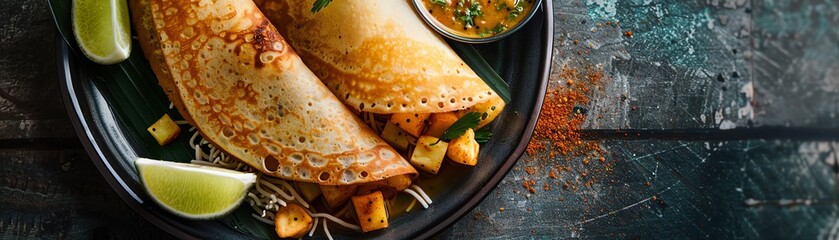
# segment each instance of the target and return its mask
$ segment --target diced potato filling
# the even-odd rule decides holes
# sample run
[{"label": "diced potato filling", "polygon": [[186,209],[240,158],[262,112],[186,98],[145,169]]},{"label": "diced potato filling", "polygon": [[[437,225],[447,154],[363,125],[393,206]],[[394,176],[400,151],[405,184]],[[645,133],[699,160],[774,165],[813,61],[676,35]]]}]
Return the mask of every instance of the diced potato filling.
[{"label": "diced potato filling", "polygon": [[444,113],[435,113],[430,116],[429,120],[430,124],[427,129],[425,135],[439,138],[450,126],[458,120],[458,116],[457,116],[452,112],[446,112]]},{"label": "diced potato filling", "polygon": [[402,129],[398,127],[394,124],[390,122],[387,122],[381,134],[382,139],[384,140],[397,150],[403,150],[401,151],[407,150],[408,146],[410,142],[410,134]]},{"label": "diced potato filling", "polygon": [[429,113],[397,113],[392,115],[389,122],[399,127],[415,137],[420,136],[425,126],[425,122],[431,114]]},{"label": "diced potato filling", "polygon": [[388,218],[387,209],[385,208],[384,199],[382,193],[378,191],[365,195],[353,196],[352,201],[359,224],[363,232],[367,232],[389,227],[388,226]]},{"label": "diced potato filling", "polygon": [[419,139],[409,162],[415,167],[419,169],[436,175],[439,170],[446,153],[448,143],[439,140],[438,138],[429,136],[421,136]]},{"label": "diced potato filling", "polygon": [[476,104],[464,110],[456,112],[457,118],[461,117],[467,113],[472,112],[476,112],[481,113],[480,123],[476,129],[479,129],[493,121],[500,114],[504,108],[506,104],[502,99],[496,95],[492,95],[494,96],[482,102]]},{"label": "diced potato filling", "polygon": [[475,135],[474,131],[470,128],[461,136],[455,139],[450,142],[447,151],[447,156],[452,160],[457,163],[470,166],[475,166],[477,162],[479,151],[479,144],[475,139]]},{"label": "diced potato filling", "polygon": [[302,207],[294,203],[289,203],[288,205],[279,209],[275,216],[275,229],[280,238],[299,238],[304,236],[311,228],[313,224],[313,219]]},{"label": "diced potato filling", "polygon": [[319,185],[314,183],[304,182],[295,182],[295,184],[296,184],[300,194],[307,202],[311,202],[319,196],[321,195],[321,191]]},{"label": "diced potato filling", "polygon": [[398,192],[403,190],[407,188],[411,185],[412,181],[409,175],[396,175],[398,176],[391,177],[384,180],[376,181],[360,185],[358,189],[357,194],[366,194],[371,193],[377,191],[381,191],[384,196],[389,199],[395,196]]},{"label": "diced potato filling", "polygon": [[358,185],[331,186],[319,185],[324,199],[329,207],[334,210],[339,208],[343,206],[349,200],[351,196],[355,195]]},{"label": "diced potato filling", "polygon": [[165,114],[153,124],[146,129],[155,139],[159,145],[163,146],[169,143],[176,138],[179,134],[181,130],[179,126],[172,120],[168,114]]}]

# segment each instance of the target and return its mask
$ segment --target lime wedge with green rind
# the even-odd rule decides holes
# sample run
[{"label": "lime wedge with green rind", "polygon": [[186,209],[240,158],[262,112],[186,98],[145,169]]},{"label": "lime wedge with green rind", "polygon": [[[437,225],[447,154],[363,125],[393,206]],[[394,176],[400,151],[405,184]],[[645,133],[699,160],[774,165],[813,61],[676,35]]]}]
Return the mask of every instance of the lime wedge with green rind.
[{"label": "lime wedge with green rind", "polygon": [[72,22],[74,35],[84,55],[94,62],[101,64],[112,64],[120,62],[128,58],[131,51],[131,43],[129,15],[126,0],[74,0],[72,8]]},{"label": "lime wedge with green rind", "polygon": [[165,209],[179,216],[190,219],[210,219],[222,216],[233,211],[242,202],[251,186],[256,182],[256,174],[246,173],[225,169],[200,165],[139,158],[135,162],[136,169],[139,173],[141,182],[152,199]]}]

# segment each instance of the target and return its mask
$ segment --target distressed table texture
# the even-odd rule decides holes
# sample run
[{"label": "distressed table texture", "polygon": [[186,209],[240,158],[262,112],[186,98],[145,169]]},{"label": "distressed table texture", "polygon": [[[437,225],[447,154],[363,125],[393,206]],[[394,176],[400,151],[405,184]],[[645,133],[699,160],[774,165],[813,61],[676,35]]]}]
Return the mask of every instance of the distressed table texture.
[{"label": "distressed table texture", "polygon": [[[839,207],[837,181],[839,166],[839,33],[839,5],[833,0],[694,0],[554,0],[555,41],[551,87],[563,87],[563,69],[592,68],[603,73],[601,87],[591,91],[585,128],[587,142],[597,143],[603,150],[604,161],[586,161],[584,156],[550,156],[546,151],[525,155],[498,187],[481,204],[458,223],[441,233],[438,238],[462,239],[475,237],[494,238],[839,238]],[[0,238],[172,238],[133,212],[104,181],[75,138],[58,92],[54,42],[56,33],[45,1],[0,1],[0,101],[0,233]],[[522,186],[527,180],[536,183],[532,193]],[[550,174],[559,165],[567,170]]]}]

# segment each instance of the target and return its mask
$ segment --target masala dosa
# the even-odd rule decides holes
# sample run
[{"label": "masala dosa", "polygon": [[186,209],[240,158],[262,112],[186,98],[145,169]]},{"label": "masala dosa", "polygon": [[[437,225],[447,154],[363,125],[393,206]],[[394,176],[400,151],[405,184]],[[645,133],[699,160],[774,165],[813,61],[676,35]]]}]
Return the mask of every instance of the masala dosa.
[{"label": "masala dosa", "polygon": [[459,111],[498,96],[447,44],[442,38],[427,27],[416,14],[407,0],[349,1],[334,1],[315,14],[310,11],[315,0],[255,0],[258,6],[279,29],[312,70],[340,100],[358,112],[367,112],[379,114],[406,113],[433,113]]},{"label": "masala dosa", "polygon": [[370,182],[407,174],[415,175],[416,171],[395,150],[385,143],[335,97],[305,65],[251,0],[204,0],[196,1],[132,0],[130,4],[132,17],[140,44],[160,83],[180,112],[206,139],[230,155],[267,174],[288,180],[312,182],[324,185],[342,185]]}]

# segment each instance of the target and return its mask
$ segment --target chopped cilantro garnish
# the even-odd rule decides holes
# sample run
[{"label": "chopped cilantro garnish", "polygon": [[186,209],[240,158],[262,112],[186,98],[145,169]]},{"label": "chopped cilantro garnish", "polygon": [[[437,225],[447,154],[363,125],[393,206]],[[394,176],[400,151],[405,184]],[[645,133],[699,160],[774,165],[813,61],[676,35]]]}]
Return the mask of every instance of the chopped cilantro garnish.
[{"label": "chopped cilantro garnish", "polygon": [[313,13],[315,13],[319,11],[323,8],[330,4],[332,0],[316,0],[312,7],[310,11]]},{"label": "chopped cilantro garnish", "polygon": [[[480,5],[477,1],[473,1],[470,7],[466,9],[463,13],[455,12],[456,17],[460,19],[460,20],[464,22],[465,26],[469,27],[471,26],[475,26],[474,19],[475,17],[479,16],[483,16]],[[462,6],[463,2],[463,0],[462,0],[458,2],[458,6]]]},{"label": "chopped cilantro garnish", "polygon": [[502,2],[502,3],[496,6],[496,10],[500,11],[501,10],[506,9],[508,7],[506,3],[504,2]]},{"label": "chopped cilantro garnish", "polygon": [[506,25],[499,23],[496,26],[490,29],[487,29],[483,31],[479,34],[482,37],[495,35],[503,32],[507,30],[508,29]]},{"label": "chopped cilantro garnish", "polygon": [[460,118],[454,123],[444,132],[440,138],[440,140],[444,141],[448,141],[452,140],[461,136],[469,129],[476,129],[480,122],[480,118],[481,114],[476,112],[471,112],[466,114]]},{"label": "chopped cilantro garnish", "polygon": [[492,133],[492,132],[486,129],[481,130],[475,131],[475,139],[479,144],[483,144],[488,142],[491,138],[493,134]]},{"label": "chopped cilantro garnish", "polygon": [[516,18],[524,12],[524,5],[523,7],[524,1],[518,1],[515,6],[510,12],[507,18],[511,20]]}]

